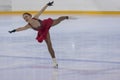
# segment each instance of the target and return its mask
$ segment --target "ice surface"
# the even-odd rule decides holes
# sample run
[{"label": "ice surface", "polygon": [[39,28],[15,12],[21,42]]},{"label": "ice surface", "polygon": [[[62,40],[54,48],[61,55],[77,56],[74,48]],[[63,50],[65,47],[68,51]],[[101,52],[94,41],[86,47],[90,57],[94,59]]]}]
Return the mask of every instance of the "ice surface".
[{"label": "ice surface", "polygon": [[[51,58],[48,52],[45,42],[41,43],[39,43],[35,40],[36,34],[36,32],[32,30],[27,30],[22,32],[18,32],[11,34],[8,33],[8,31],[25,25],[26,24],[22,18],[22,17],[18,15],[16,16],[8,16],[4,15],[6,16],[0,16],[0,80],[120,80],[120,16],[93,16],[83,15],[75,16],[79,18],[78,19],[72,20],[66,20],[62,22],[58,25],[50,29],[51,37],[53,45],[59,65],[59,68],[57,69],[52,68],[52,63]],[[43,14],[42,19],[50,17],[55,18],[59,17],[60,15],[56,16],[52,15],[44,16]]]}]

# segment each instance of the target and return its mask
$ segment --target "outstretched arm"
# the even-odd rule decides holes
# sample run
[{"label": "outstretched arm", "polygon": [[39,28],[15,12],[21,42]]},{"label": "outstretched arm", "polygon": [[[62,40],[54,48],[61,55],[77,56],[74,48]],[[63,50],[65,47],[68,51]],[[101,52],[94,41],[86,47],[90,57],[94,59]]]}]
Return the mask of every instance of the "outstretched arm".
[{"label": "outstretched arm", "polygon": [[52,5],[54,2],[53,1],[48,3],[37,13],[34,17],[35,18],[39,18],[40,15],[45,11],[48,6],[52,6]]},{"label": "outstretched arm", "polygon": [[31,26],[27,24],[26,26],[17,28],[18,29],[14,29],[10,31],[7,32],[11,33],[21,31],[26,30],[30,28],[31,28]]}]

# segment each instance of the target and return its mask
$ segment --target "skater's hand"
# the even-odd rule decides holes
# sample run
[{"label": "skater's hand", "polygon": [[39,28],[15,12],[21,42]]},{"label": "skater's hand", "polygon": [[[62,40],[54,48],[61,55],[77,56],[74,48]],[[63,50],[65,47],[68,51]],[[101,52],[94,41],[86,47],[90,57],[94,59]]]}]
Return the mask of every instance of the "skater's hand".
[{"label": "skater's hand", "polygon": [[54,1],[47,3],[48,6],[53,6]]},{"label": "skater's hand", "polygon": [[7,32],[11,33],[16,32],[16,29],[13,30]]}]

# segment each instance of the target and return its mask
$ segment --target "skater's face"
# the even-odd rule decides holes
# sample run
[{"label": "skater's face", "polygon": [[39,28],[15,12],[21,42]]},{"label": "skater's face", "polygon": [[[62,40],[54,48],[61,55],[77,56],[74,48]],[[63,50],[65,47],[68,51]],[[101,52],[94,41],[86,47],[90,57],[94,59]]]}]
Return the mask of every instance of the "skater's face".
[{"label": "skater's face", "polygon": [[28,14],[23,14],[23,17],[26,22],[28,22],[30,20],[32,16]]}]

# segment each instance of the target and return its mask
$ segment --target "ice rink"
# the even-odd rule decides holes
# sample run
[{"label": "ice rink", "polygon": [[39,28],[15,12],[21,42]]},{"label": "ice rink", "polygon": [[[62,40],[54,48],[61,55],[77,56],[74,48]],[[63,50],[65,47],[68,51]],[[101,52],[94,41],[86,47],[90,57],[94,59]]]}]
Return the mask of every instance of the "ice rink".
[{"label": "ice rink", "polygon": [[[8,31],[22,26],[26,25],[26,22],[23,20],[21,15],[1,15],[0,18],[0,80],[120,80],[120,16],[94,15],[72,15],[78,19],[66,20],[62,22],[58,25],[51,28],[50,31],[52,41],[53,45],[56,55],[59,66],[58,70],[54,68],[52,66],[52,61],[46,46],[45,42],[41,43],[39,43],[35,40],[36,36],[37,33],[31,29],[25,31],[9,34]],[[43,15],[39,18],[44,19],[51,17],[52,18],[56,18],[60,16],[61,15]]]}]

